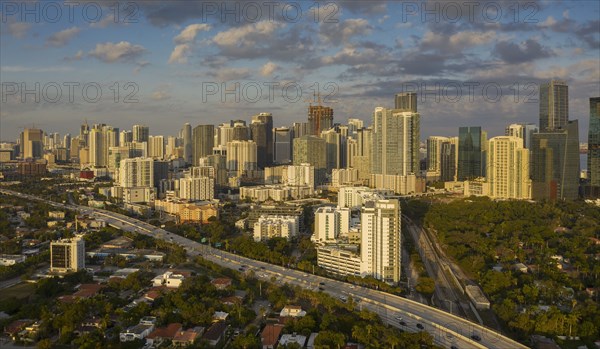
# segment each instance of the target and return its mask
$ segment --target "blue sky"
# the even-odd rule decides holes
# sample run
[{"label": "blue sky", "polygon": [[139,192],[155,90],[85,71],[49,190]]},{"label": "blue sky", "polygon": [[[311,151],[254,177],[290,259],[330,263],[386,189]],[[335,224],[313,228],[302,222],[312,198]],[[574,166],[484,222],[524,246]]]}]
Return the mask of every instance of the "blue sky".
[{"label": "blue sky", "polygon": [[[129,130],[134,122],[148,125],[152,134],[176,134],[183,124],[219,123],[234,119],[249,120],[252,115],[263,111],[272,112],[276,126],[306,120],[306,107],[317,88],[334,109],[334,121],[342,123],[351,117],[369,121],[375,106],[393,107],[393,95],[404,90],[420,92],[421,131],[423,139],[430,135],[456,135],[459,125],[481,125],[492,136],[502,134],[505,125],[515,122],[538,122],[537,84],[554,78],[566,81],[570,87],[570,119],[580,119],[580,140],[587,140],[588,98],[600,95],[600,7],[599,1],[439,1],[389,2],[376,1],[298,2],[133,1],[119,3],[118,8],[101,6],[102,2],[79,1],[77,5],[60,1],[1,2],[0,79],[3,85],[0,113],[0,139],[15,140],[22,127],[34,124],[47,132],[74,133],[84,118]],[[39,82],[39,101],[22,89],[34,90]],[[223,89],[234,90],[239,83],[239,101],[234,94],[222,94]]]}]

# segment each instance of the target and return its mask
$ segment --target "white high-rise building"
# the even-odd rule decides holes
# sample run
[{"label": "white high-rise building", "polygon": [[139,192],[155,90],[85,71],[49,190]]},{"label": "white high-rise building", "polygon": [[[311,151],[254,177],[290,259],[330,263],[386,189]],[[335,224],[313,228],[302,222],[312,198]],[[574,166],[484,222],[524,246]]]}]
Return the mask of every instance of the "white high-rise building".
[{"label": "white high-rise building", "polygon": [[105,143],[104,145],[105,138],[101,129],[99,128],[92,128],[89,132],[88,136],[89,150],[89,165],[95,167],[103,167],[107,165],[107,160],[104,153]]},{"label": "white high-rise building", "polygon": [[519,123],[515,124],[512,124],[507,127],[505,131],[505,135],[508,136],[518,137],[518,138],[522,139],[524,148],[531,149],[531,145],[533,136],[533,134],[538,132],[538,129],[536,125],[531,123]]},{"label": "white high-rise building", "polygon": [[342,235],[347,235],[350,227],[350,209],[346,208],[340,208],[329,206],[323,206],[325,207],[320,207],[316,210],[315,215],[314,232],[311,239],[314,242],[320,244],[334,242]]},{"label": "white high-rise building", "polygon": [[532,191],[532,185],[529,173],[530,163],[530,154],[529,150],[523,147],[523,141],[520,137],[503,136],[489,139],[489,147],[487,155],[487,180],[489,184],[490,192],[490,197],[494,198],[513,199],[531,199]]},{"label": "white high-rise building", "polygon": [[402,111],[377,107],[373,114],[373,128],[371,156],[371,185],[379,189],[396,189],[394,183],[399,181],[393,177],[401,177],[419,174],[420,117],[419,113],[408,111]]},{"label": "white high-rise building", "polygon": [[289,239],[296,237],[299,233],[299,216],[279,216],[268,215],[260,217],[253,227],[254,237],[254,241],[265,241],[269,239],[277,237]]},{"label": "white high-rise building", "polygon": [[181,137],[183,140],[183,157],[186,162],[186,163],[191,164],[193,160],[193,149],[192,132],[192,128],[190,124],[186,123],[183,128],[181,132],[182,133]]},{"label": "white high-rise building", "polygon": [[430,136],[427,140],[427,179],[435,180],[439,180],[441,176],[442,168],[442,144],[445,142],[449,142],[449,138],[445,137],[437,136]]},{"label": "white high-rise building", "polygon": [[308,186],[314,189],[315,187],[315,168],[309,164],[303,163],[305,164],[287,166],[286,179],[287,177],[286,183],[291,186]]},{"label": "white high-rise building", "polygon": [[367,201],[371,200],[383,199],[384,197],[376,190],[363,186],[359,187],[349,186],[345,186],[339,188],[338,195],[338,207],[354,209],[359,208]]},{"label": "white high-rise building", "polygon": [[362,273],[370,275],[377,279],[390,283],[396,283],[400,281],[401,268],[401,229],[400,204],[397,199],[391,199],[387,200],[379,200],[366,202],[361,211],[361,246],[360,250],[362,265],[361,264]]},{"label": "white high-rise building", "polygon": [[165,154],[164,141],[164,137],[162,136],[151,136],[149,137],[148,146],[148,156],[154,159],[161,160],[164,158]]},{"label": "white high-rise building", "polygon": [[190,177],[186,178],[181,178],[179,181],[179,198],[193,201],[214,200],[214,191],[215,183],[214,178],[206,177]]},{"label": "white high-rise building", "polygon": [[131,158],[129,159],[124,159],[120,161],[119,176],[119,185],[124,188],[143,187],[151,188],[154,184],[154,176],[153,172],[154,168],[153,164],[154,162],[152,158]]},{"label": "white high-rise building", "polygon": [[226,154],[227,169],[232,172],[236,172],[238,176],[241,176],[249,171],[253,171],[258,170],[257,161],[257,147],[255,142],[251,141],[233,141],[227,143],[227,156]]},{"label": "white high-rise building", "polygon": [[50,247],[50,263],[51,261],[50,271],[61,273],[74,272],[85,268],[85,240],[79,237],[68,239],[63,239],[51,242]]}]

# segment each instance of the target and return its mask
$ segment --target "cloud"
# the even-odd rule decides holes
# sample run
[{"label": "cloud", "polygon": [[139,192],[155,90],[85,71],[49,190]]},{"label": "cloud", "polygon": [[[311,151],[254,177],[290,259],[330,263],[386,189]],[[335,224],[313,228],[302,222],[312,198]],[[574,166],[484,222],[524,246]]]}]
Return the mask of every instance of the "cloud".
[{"label": "cloud", "polygon": [[167,100],[173,97],[165,91],[161,90],[157,91],[155,91],[151,96],[151,98],[152,100],[157,101]]},{"label": "cloud", "polygon": [[527,62],[549,57],[554,56],[554,52],[550,49],[544,47],[536,41],[532,39],[528,39],[524,43],[516,44],[511,42],[503,41],[498,42],[493,49],[493,54],[500,58],[506,63],[515,64]]},{"label": "cloud", "polygon": [[353,37],[366,35],[370,33],[372,29],[372,27],[366,19],[359,18],[357,19],[347,19],[342,22],[334,23],[324,22],[320,25],[319,32],[320,37],[323,42],[336,45],[346,43]]},{"label": "cloud", "polygon": [[188,62],[188,57],[191,52],[193,44],[198,33],[202,31],[207,31],[211,29],[211,26],[207,24],[191,24],[182,30],[173,40],[177,44],[172,51],[168,61],[169,64],[184,64]]},{"label": "cloud", "polygon": [[201,23],[203,24],[193,24],[189,25],[181,31],[179,35],[174,38],[174,42],[178,44],[189,43],[195,40],[197,34],[201,31],[209,31],[212,27],[208,24]]},{"label": "cloud", "polygon": [[31,26],[29,23],[23,22],[12,22],[8,24],[8,31],[13,37],[18,38],[24,38],[27,34]]},{"label": "cloud", "polygon": [[138,58],[147,51],[142,45],[134,45],[126,41],[122,41],[118,43],[105,42],[107,43],[100,43],[96,45],[95,49],[89,52],[88,55],[94,57],[105,63],[126,62],[131,62]]},{"label": "cloud", "polygon": [[207,74],[220,82],[232,81],[239,80],[244,80],[249,78],[251,74],[250,73],[250,69],[246,68],[240,68],[234,67],[236,68],[223,68],[216,71],[216,72],[212,71]]},{"label": "cloud", "polygon": [[432,50],[438,52],[454,53],[455,54],[462,53],[464,50],[472,47],[484,45],[491,42],[496,38],[496,34],[490,31],[486,32],[462,31],[450,34],[442,34],[429,31],[424,34],[419,47],[423,50]]},{"label": "cloud", "polygon": [[237,45],[246,46],[254,45],[258,40],[267,40],[278,30],[285,26],[283,23],[270,21],[261,21],[256,23],[247,25],[240,27],[236,27],[217,33],[213,38],[214,43],[220,46],[233,46]]},{"label": "cloud", "polygon": [[47,38],[46,43],[47,46],[60,47],[67,45],[70,40],[77,35],[81,30],[77,27],[73,27],[66,29],[53,34]]},{"label": "cloud", "polygon": [[268,77],[272,75],[278,67],[277,65],[270,61],[261,67],[260,74],[265,77]]},{"label": "cloud", "polygon": [[146,61],[138,61],[140,62],[136,62],[136,66],[133,71],[134,74],[138,74],[141,70],[142,69],[147,66],[150,65],[150,62]]},{"label": "cloud", "polygon": [[66,61],[76,61],[81,60],[84,56],[85,55],[83,51],[81,50],[80,50],[73,56],[68,56],[63,59]]},{"label": "cloud", "polygon": [[177,63],[180,64],[184,64],[188,62],[188,56],[191,50],[191,48],[189,44],[179,44],[181,45],[176,45],[169,58],[168,63],[171,64]]}]

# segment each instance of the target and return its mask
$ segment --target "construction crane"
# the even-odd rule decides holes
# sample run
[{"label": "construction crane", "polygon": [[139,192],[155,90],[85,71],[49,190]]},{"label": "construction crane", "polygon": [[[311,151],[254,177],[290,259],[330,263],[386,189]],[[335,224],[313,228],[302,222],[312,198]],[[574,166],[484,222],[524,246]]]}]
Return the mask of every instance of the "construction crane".
[{"label": "construction crane", "polygon": [[[325,119],[329,119],[329,127],[331,127],[333,123],[333,110],[331,107],[323,106],[321,97],[320,92],[313,92],[313,99],[306,99],[305,102],[309,102],[308,115],[308,121],[311,128],[311,134],[319,136],[320,132],[321,132],[322,124]],[[313,106],[313,102],[316,98],[317,104]],[[336,103],[338,101],[331,101],[332,103]]]}]

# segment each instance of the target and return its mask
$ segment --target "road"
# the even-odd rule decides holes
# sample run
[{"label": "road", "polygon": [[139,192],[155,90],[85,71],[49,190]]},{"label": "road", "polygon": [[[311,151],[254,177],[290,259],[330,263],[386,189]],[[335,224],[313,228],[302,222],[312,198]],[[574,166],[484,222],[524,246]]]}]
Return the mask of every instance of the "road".
[{"label": "road", "polygon": [[[75,210],[103,219],[109,224],[123,230],[136,232],[175,243],[184,247],[190,257],[194,257],[200,255],[204,258],[227,268],[238,269],[243,265],[248,269],[254,270],[258,277],[268,281],[274,278],[277,283],[286,283],[312,289],[322,287],[324,292],[334,297],[349,296],[359,301],[359,305],[376,313],[387,323],[405,331],[416,332],[421,330],[415,326],[420,323],[433,337],[436,344],[448,348],[452,345],[462,349],[470,348],[477,349],[489,348],[494,349],[518,349],[527,347],[490,329],[441,310],[405,298],[331,279],[291,269],[254,260],[213,248],[174,234],[130,217],[108,211],[81,206],[61,204],[0,188],[0,193],[16,196],[32,200],[40,200],[59,208]],[[482,338],[479,342],[470,338],[474,333]],[[402,317],[407,326],[401,325],[397,317]]]},{"label": "road", "polygon": [[435,249],[428,235],[422,228],[413,223],[411,219],[405,215],[401,216],[405,222],[409,232],[411,235],[429,276],[435,280],[435,297],[440,308],[455,314],[463,316],[473,320],[479,319],[478,314],[474,314],[470,307],[468,298],[463,293],[462,288],[453,281],[447,274],[452,272],[448,267],[447,263],[440,255],[439,250]]}]

